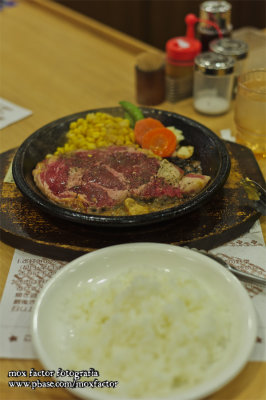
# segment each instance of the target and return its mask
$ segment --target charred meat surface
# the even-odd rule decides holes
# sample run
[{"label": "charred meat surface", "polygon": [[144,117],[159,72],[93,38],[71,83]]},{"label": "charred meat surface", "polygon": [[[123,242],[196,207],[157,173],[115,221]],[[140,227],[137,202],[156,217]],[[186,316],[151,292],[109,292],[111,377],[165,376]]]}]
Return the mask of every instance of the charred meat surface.
[{"label": "charred meat surface", "polygon": [[[161,207],[157,205],[158,209],[162,209],[169,199],[170,201],[168,207],[185,201],[186,197],[199,192],[208,182],[210,178],[199,173],[184,175],[184,170],[168,161],[153,156],[146,152],[132,147],[113,146],[92,150],[78,150],[74,152],[62,155],[48,157],[37,165],[33,172],[33,176],[36,184],[43,194],[52,201],[63,206],[79,212],[88,213],[95,212],[101,214],[103,210],[113,216],[119,206],[124,210],[121,214],[127,215],[134,212],[127,207],[132,201],[125,202],[126,199],[134,199],[134,209],[143,210],[143,213],[157,211],[152,206],[153,199],[162,200]],[[150,203],[151,207],[136,207],[136,201]]]}]

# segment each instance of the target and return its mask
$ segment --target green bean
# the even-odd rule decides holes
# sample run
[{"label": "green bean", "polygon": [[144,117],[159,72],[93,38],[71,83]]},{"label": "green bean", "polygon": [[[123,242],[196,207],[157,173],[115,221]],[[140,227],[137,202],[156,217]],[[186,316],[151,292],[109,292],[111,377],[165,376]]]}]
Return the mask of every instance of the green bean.
[{"label": "green bean", "polygon": [[135,126],[136,121],[137,121],[144,118],[144,116],[141,110],[135,105],[127,101],[120,101],[119,103],[126,112],[129,113],[133,120]]},{"label": "green bean", "polygon": [[135,125],[135,122],[131,115],[126,111],[124,113],[124,118],[129,120],[130,124],[130,127],[133,129]]}]

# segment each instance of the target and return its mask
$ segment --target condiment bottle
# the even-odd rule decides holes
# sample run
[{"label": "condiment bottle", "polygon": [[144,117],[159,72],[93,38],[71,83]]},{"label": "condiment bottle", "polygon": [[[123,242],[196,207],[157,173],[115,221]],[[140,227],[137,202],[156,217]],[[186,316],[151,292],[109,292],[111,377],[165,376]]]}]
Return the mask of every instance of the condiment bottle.
[{"label": "condiment bottle", "polygon": [[166,44],[166,100],[173,102],[192,96],[193,86],[193,76],[194,60],[201,50],[201,44],[199,40],[195,39],[194,34],[194,26],[197,21],[197,17],[192,14],[188,14],[186,18],[187,28],[186,36],[182,37],[175,37],[168,40]]},{"label": "condiment bottle", "polygon": [[248,55],[248,45],[244,41],[235,39],[227,38],[215,40],[210,43],[210,50],[217,54],[221,54],[227,56],[232,56],[235,60],[235,75],[233,91],[233,97],[235,96],[237,88],[237,84],[238,78],[241,74],[243,72],[245,61]]},{"label": "condiment bottle", "polygon": [[233,76],[235,62],[234,58],[210,52],[204,52],[197,56],[195,60],[194,83],[194,106],[196,110],[204,114],[213,115],[218,115],[227,112],[230,108],[234,74]]},{"label": "condiment bottle", "polygon": [[137,101],[139,104],[146,105],[155,105],[159,104],[164,101],[165,97],[165,59],[164,54],[158,53],[145,52],[138,55],[136,62],[135,69],[136,95]]},{"label": "condiment bottle", "polygon": [[223,37],[230,37],[233,29],[231,22],[231,4],[226,1],[204,1],[200,6],[200,16],[199,20],[200,22],[197,29],[198,33],[198,37],[202,44],[202,51],[204,52],[209,51],[209,43],[213,40],[219,37],[217,30],[214,26],[210,25],[210,21],[216,24],[220,29]]}]

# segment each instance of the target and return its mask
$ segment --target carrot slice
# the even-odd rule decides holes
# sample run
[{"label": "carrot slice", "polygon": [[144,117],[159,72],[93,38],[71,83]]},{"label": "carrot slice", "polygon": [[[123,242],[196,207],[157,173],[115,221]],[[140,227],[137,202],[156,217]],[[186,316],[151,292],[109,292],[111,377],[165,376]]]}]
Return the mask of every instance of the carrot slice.
[{"label": "carrot slice", "polygon": [[165,126],[158,120],[150,117],[142,119],[136,121],[134,129],[135,137],[136,142],[141,145],[142,145],[142,139],[145,133],[146,134],[150,129],[161,128]]},{"label": "carrot slice", "polygon": [[156,155],[163,157],[167,157],[171,155],[174,151],[176,147],[177,143],[176,137],[172,131],[164,127],[162,128],[157,128],[150,130],[143,136],[142,141],[142,146],[143,148],[152,150]]}]

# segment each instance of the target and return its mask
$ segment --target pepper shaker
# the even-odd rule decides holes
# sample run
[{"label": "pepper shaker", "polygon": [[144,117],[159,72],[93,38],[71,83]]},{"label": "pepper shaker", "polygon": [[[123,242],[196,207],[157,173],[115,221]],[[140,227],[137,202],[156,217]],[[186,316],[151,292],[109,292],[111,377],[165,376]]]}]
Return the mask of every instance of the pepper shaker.
[{"label": "pepper shaker", "polygon": [[248,45],[244,41],[235,39],[227,38],[215,40],[210,43],[210,50],[215,53],[233,57],[235,60],[235,75],[233,91],[233,97],[235,97],[237,89],[237,85],[238,77],[240,76],[244,69],[245,62],[247,58],[248,54]]},{"label": "pepper shaker", "polygon": [[157,105],[163,102],[165,98],[165,59],[164,54],[147,52],[145,52],[138,55],[136,62],[135,69],[136,95],[137,101],[139,104],[146,105]]}]

